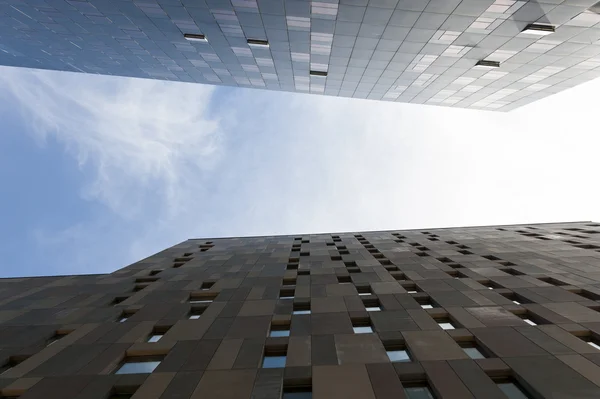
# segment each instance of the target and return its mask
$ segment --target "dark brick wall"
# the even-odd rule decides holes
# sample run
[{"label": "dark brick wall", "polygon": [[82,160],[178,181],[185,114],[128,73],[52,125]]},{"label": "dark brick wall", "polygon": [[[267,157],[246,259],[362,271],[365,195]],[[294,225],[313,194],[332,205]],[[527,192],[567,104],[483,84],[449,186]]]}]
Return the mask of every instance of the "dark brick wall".
[{"label": "dark brick wall", "polygon": [[[276,399],[287,389],[309,386],[315,399],[406,399],[405,387],[426,383],[437,398],[506,398],[495,382],[508,379],[519,384],[533,398],[600,398],[600,351],[585,341],[600,339],[600,223],[578,223],[262,237],[189,240],[113,273],[102,275],[0,279],[0,388],[3,396],[25,399],[105,399],[114,394],[129,393],[136,399],[182,399],[195,398]],[[115,370],[125,358],[161,358],[161,364],[150,374],[114,375]],[[285,368],[261,368],[264,353],[287,354]],[[412,362],[391,362],[385,351],[391,349],[407,349]],[[472,359],[462,350],[464,345],[475,345],[488,358]],[[290,337],[270,337],[269,330],[289,326]],[[352,326],[372,326],[373,333],[355,334]],[[443,331],[437,321],[448,321],[457,328]],[[164,334],[158,342],[146,342],[151,333]],[[382,311],[366,311],[370,306],[379,306]],[[309,308],[311,314],[291,314]],[[280,295],[293,295],[294,299],[279,299]],[[201,314],[199,319],[189,319],[190,314]],[[527,325],[525,317],[538,325]]]}]

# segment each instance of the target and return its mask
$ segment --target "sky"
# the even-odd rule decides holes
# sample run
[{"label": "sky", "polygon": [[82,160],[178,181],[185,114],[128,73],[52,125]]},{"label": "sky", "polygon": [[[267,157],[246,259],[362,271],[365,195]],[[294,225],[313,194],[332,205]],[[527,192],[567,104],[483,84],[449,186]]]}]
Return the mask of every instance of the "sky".
[{"label": "sky", "polygon": [[507,113],[258,90],[18,68],[0,67],[0,277],[102,273],[109,273],[189,238],[309,233],[592,220],[600,221],[598,170],[598,97],[600,80],[595,80]]}]

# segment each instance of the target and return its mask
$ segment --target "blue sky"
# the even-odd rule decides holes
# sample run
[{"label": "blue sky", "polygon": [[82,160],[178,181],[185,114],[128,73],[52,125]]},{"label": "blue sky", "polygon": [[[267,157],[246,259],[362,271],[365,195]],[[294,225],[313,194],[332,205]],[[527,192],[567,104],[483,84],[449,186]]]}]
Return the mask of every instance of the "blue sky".
[{"label": "blue sky", "polygon": [[188,238],[248,235],[282,234],[582,220],[599,220],[597,177],[597,153],[600,141],[597,131],[597,98],[599,79],[509,113],[499,113],[276,92],[70,73],[0,67],[0,176],[2,183],[0,209],[0,276],[20,276],[110,272]]}]

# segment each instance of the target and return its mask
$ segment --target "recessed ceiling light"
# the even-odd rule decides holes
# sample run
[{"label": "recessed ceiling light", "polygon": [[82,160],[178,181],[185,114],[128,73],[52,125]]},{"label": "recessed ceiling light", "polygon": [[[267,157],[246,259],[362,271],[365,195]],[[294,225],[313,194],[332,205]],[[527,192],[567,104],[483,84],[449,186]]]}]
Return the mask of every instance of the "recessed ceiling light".
[{"label": "recessed ceiling light", "polygon": [[476,63],[475,68],[488,69],[492,68],[496,68],[500,67],[500,62],[497,61],[481,60]]},{"label": "recessed ceiling light", "polygon": [[523,33],[533,35],[541,36],[545,36],[551,34],[555,32],[555,27],[552,25],[537,24],[533,23],[535,24],[530,24],[521,32]]},{"label": "recessed ceiling light", "polygon": [[309,73],[310,75],[315,76],[327,76],[327,71],[321,71],[311,70]]},{"label": "recessed ceiling light", "polygon": [[193,34],[185,33],[184,36],[184,38],[190,41],[198,41],[207,42],[207,39],[205,35],[201,34]]},{"label": "recessed ceiling light", "polygon": [[269,47],[269,44],[267,40],[253,39],[247,39],[247,41],[248,45],[258,47]]}]

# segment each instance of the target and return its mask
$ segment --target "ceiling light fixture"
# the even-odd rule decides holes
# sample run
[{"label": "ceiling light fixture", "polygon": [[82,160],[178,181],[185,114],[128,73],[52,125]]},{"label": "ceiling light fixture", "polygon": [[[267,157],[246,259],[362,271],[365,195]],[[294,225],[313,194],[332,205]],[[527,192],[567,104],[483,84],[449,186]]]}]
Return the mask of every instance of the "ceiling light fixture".
[{"label": "ceiling light fixture", "polygon": [[539,24],[533,23],[535,24],[530,24],[521,32],[523,33],[533,35],[541,36],[545,36],[551,34],[555,32],[555,28],[553,25],[549,25]]},{"label": "ceiling light fixture", "polygon": [[184,38],[190,41],[196,41],[207,42],[207,39],[205,35],[203,34],[193,34],[185,33],[184,36]]}]

